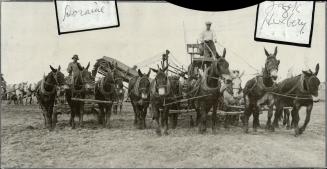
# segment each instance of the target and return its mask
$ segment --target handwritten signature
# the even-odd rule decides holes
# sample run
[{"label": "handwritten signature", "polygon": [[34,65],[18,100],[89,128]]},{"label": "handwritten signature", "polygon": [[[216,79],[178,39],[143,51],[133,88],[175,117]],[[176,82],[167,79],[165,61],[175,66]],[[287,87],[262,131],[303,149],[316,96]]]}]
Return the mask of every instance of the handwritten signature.
[{"label": "handwritten signature", "polygon": [[63,21],[64,21],[69,17],[83,16],[96,14],[103,13],[105,12],[105,8],[102,4],[102,6],[99,6],[97,2],[94,2],[96,6],[97,7],[85,9],[75,9],[71,6],[69,4],[65,6],[65,9]]},{"label": "handwritten signature", "polygon": [[304,33],[304,28],[306,27],[307,23],[307,22],[303,20],[299,17],[296,15],[301,13],[301,12],[300,8],[301,4],[297,2],[272,2],[272,4],[265,9],[265,16],[264,20],[261,25],[260,30],[262,30],[265,25],[269,26],[274,25],[285,25],[288,27],[299,27],[299,33],[302,34]]}]

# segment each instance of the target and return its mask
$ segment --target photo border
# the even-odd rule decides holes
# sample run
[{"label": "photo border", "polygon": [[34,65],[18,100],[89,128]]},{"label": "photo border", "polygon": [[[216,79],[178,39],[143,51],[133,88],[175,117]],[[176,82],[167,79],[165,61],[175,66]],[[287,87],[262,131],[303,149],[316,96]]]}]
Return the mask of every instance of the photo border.
[{"label": "photo border", "polygon": [[88,29],[84,29],[71,31],[61,32],[60,29],[59,19],[58,14],[57,5],[57,1],[61,1],[59,0],[54,0],[55,8],[56,17],[57,23],[57,27],[58,35],[73,33],[83,32],[87,31],[98,30],[111,28],[120,27],[119,13],[118,11],[117,0],[107,0],[110,1],[114,1],[116,10],[117,21],[117,25],[110,26],[104,27],[92,28]]},{"label": "photo border", "polygon": [[316,1],[312,1],[313,3],[312,17],[311,24],[309,39],[309,43],[307,44],[303,43],[289,42],[290,41],[273,40],[269,39],[261,38],[256,37],[258,20],[258,17],[260,5],[261,4],[260,2],[257,6],[256,16],[255,27],[254,36],[254,40],[260,42],[265,42],[281,44],[286,45],[291,45],[295,46],[306,47],[310,48],[311,46],[313,30],[314,20],[315,9],[315,5]]}]

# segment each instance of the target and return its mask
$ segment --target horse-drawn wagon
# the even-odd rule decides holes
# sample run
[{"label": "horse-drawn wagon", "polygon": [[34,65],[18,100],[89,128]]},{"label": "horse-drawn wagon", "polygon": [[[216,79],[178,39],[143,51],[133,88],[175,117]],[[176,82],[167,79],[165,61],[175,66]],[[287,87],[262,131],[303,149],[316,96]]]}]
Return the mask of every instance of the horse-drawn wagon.
[{"label": "horse-drawn wagon", "polygon": [[[119,106],[121,111],[124,98],[125,89],[124,88],[123,82],[128,82],[133,76],[137,75],[136,69],[131,68],[115,59],[105,56],[97,60],[92,71],[88,71],[89,64],[84,70],[81,70],[82,74],[80,75],[82,79],[82,83],[76,86],[83,86],[79,89],[74,88],[78,80],[76,80],[69,84],[69,78],[66,78],[66,84],[63,88],[58,88],[57,93],[56,102],[53,109],[55,116],[55,121],[57,121],[57,114],[73,114],[79,115],[80,121],[83,121],[83,114],[95,114],[99,115],[101,111],[101,106],[108,106],[113,108],[113,112],[117,114]],[[108,95],[115,95],[109,99],[99,99],[96,94],[98,89],[100,88],[100,95],[102,92],[106,93],[103,89],[102,81],[103,83],[106,75],[112,72],[116,73],[114,76],[113,83],[114,83],[112,92]],[[79,113],[72,113],[76,104],[78,109]],[[72,115],[70,120],[71,125],[73,122],[74,115]],[[96,75],[99,74],[103,77],[97,77],[98,79],[96,81]]]},{"label": "horse-drawn wagon", "polygon": [[[182,66],[173,66],[169,61],[169,56],[168,58],[169,51],[162,55],[161,68],[153,69],[157,74],[154,81],[157,83],[152,85],[152,97],[155,103],[150,104],[155,116],[160,116],[167,121],[168,115],[174,129],[177,125],[178,115],[184,114],[185,115],[190,115],[191,124],[194,124],[193,120],[193,116],[196,112],[196,123],[202,125],[201,123],[205,123],[203,119],[206,118],[208,111],[216,120],[216,113],[218,108],[218,117],[222,117],[227,120],[227,117],[232,116],[236,116],[238,121],[239,115],[243,113],[243,106],[232,107],[231,105],[224,105],[222,85],[227,86],[226,82],[227,80],[226,75],[229,74],[228,63],[225,59],[226,51],[224,48],[223,54],[215,57],[211,57],[203,56],[201,50],[201,44],[186,44],[187,52],[190,56],[191,60],[191,64],[188,66],[188,70],[184,70],[180,68]],[[160,94],[160,88],[164,88],[162,94]],[[156,132],[160,133],[159,126]],[[226,106],[231,106],[227,110]],[[164,124],[168,122],[160,122]],[[165,134],[167,129],[166,128],[164,132]]]}]

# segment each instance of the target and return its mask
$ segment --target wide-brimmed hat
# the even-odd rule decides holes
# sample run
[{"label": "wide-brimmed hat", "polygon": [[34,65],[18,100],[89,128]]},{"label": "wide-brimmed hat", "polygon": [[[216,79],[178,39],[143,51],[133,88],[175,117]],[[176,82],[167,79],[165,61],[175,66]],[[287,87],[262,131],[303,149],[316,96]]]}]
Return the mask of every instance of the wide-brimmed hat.
[{"label": "wide-brimmed hat", "polygon": [[209,21],[208,21],[204,23],[207,25],[211,25],[213,23]]},{"label": "wide-brimmed hat", "polygon": [[78,55],[75,54],[72,58],[72,59],[76,59],[79,60]]}]

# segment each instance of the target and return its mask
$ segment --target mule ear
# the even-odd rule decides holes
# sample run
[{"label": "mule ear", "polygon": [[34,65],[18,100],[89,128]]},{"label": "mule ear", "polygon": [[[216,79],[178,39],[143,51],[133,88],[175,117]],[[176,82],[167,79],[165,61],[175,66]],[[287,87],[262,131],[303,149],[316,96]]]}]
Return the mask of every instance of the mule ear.
[{"label": "mule ear", "polygon": [[226,48],[224,48],[222,57],[225,58],[226,54]]},{"label": "mule ear", "polygon": [[52,72],[56,72],[56,68],[55,70],[50,64],[50,67],[52,71]]},{"label": "mule ear", "polygon": [[316,66],[314,75],[317,75],[319,71],[319,62]]},{"label": "mule ear", "polygon": [[139,68],[138,70],[138,74],[141,78],[143,75],[143,74]]},{"label": "mule ear", "polygon": [[270,56],[267,50],[264,48],[265,54],[268,58]]},{"label": "mule ear", "polygon": [[150,68],[146,76],[149,77],[151,73],[151,69]]},{"label": "mule ear", "polygon": [[87,71],[90,65],[90,62],[88,62],[88,64],[86,68]]},{"label": "mule ear", "polygon": [[57,70],[60,71],[61,67],[60,65],[59,65]]},{"label": "mule ear", "polygon": [[275,48],[274,54],[275,58],[277,54],[278,49],[277,51],[277,45]]},{"label": "mule ear", "polygon": [[158,70],[151,68],[150,69],[156,73],[158,73]]}]

